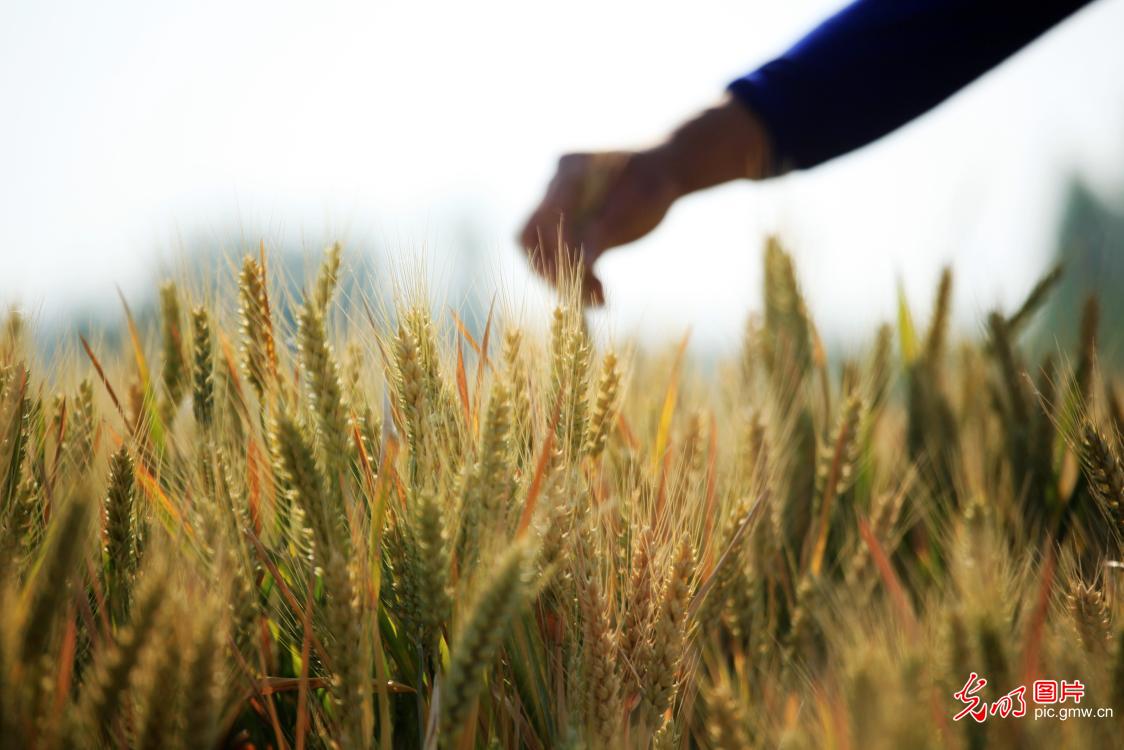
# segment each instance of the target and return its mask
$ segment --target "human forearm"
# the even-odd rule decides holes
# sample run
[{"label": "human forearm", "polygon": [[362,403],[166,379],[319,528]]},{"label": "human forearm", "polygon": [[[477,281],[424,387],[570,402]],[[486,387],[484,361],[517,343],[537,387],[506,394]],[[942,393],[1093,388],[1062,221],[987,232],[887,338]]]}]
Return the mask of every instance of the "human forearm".
[{"label": "human forearm", "polygon": [[678,192],[683,195],[739,179],[762,179],[771,173],[771,159],[768,135],[758,118],[743,105],[729,95],[719,102],[686,122],[670,134],[665,141],[650,150],[650,156],[659,162]]},{"label": "human forearm", "polygon": [[682,124],[658,145],[637,150],[569,154],[562,157],[546,193],[520,232],[519,239],[537,272],[551,282],[557,282],[568,263],[577,258],[583,264],[582,293],[587,302],[598,303],[602,300],[601,284],[591,269],[597,258],[608,249],[637,240],[656,227],[676,200],[684,195],[738,179],[759,179],[770,175],[772,161],[767,133],[751,111],[728,95],[719,102]]}]

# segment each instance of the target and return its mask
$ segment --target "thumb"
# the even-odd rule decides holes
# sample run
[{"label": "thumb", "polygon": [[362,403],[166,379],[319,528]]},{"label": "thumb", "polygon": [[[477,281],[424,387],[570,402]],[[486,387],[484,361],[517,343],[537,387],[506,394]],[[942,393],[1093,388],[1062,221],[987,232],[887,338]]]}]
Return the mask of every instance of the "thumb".
[{"label": "thumb", "polygon": [[582,288],[582,296],[584,304],[591,307],[599,307],[603,305],[605,301],[604,296],[604,289],[602,283],[592,271],[587,271],[583,277]]},{"label": "thumb", "polygon": [[602,283],[593,270],[593,265],[599,254],[597,250],[598,245],[594,244],[594,236],[590,236],[582,243],[580,256],[582,271],[582,293],[583,303],[590,306],[598,307],[604,304],[604,291]]}]

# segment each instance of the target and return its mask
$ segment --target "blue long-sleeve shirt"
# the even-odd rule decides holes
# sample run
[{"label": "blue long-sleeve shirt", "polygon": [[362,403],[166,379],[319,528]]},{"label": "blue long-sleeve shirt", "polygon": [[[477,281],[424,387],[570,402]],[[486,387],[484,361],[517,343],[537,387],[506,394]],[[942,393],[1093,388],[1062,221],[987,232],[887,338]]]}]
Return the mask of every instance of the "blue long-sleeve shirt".
[{"label": "blue long-sleeve shirt", "polygon": [[856,0],[821,24],[781,56],[730,84],[729,91],[762,119],[771,137],[777,171],[807,168],[867,144],[919,116],[1005,59],[1091,0]]}]

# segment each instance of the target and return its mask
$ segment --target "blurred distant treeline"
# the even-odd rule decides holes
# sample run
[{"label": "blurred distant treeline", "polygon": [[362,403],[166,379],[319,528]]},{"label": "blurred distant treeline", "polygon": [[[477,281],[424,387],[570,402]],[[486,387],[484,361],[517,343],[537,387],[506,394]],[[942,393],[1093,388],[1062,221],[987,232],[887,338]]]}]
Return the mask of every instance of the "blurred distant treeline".
[{"label": "blurred distant treeline", "polygon": [[[486,320],[492,289],[488,284],[486,251],[477,231],[465,226],[457,235],[456,251],[437,258],[417,259],[365,241],[342,246],[348,271],[340,280],[339,294],[352,302],[348,315],[393,313],[393,295],[421,279],[442,284],[441,289],[428,289],[443,305],[454,309],[470,333],[481,334]],[[155,337],[159,331],[159,284],[173,277],[181,286],[187,305],[216,300],[238,300],[238,275],[245,255],[260,256],[262,240],[245,241],[246,230],[233,228],[217,242],[214,234],[182,241],[183,249],[169,262],[160,263],[153,269],[151,281],[140,293],[124,293],[125,300],[142,336]],[[125,312],[120,300],[110,294],[97,303],[81,303],[55,317],[34,320],[33,330],[41,353],[50,360],[55,354],[76,351],[80,335],[111,349],[124,343],[127,328],[121,324]],[[280,243],[265,241],[275,319],[288,331],[295,330],[296,302],[305,297],[303,286],[311,281],[329,243]]]},{"label": "blurred distant treeline", "polygon": [[1039,317],[1032,344],[1039,353],[1049,350],[1071,350],[1079,334],[1081,310],[1087,295],[1097,293],[1101,307],[1101,318],[1099,350],[1102,359],[1116,367],[1124,365],[1124,194],[1108,200],[1097,195],[1080,180],[1073,180],[1069,188],[1057,237],[1056,260],[1065,266],[1061,284],[1051,295],[1043,314]]},{"label": "blurred distant treeline", "polygon": [[[1081,310],[1088,295],[1097,294],[1101,304],[1099,352],[1108,365],[1124,367],[1124,194],[1108,198],[1096,195],[1081,179],[1071,179],[1057,232],[1054,262],[1064,265],[1064,274],[1058,287],[1052,292],[1028,342],[1031,353],[1072,350],[1079,335]],[[457,312],[472,333],[481,333],[493,288],[484,269],[488,267],[487,252],[477,233],[466,226],[457,238],[456,251],[435,260],[450,286],[439,297]],[[209,298],[236,299],[233,288],[243,254],[257,254],[258,247],[243,240],[245,230],[230,230],[228,242],[215,243],[213,239],[185,242],[186,251],[173,267],[161,269],[157,275],[182,278],[181,269],[186,268],[188,278],[198,278],[199,288],[191,291]],[[391,251],[366,246],[360,251],[345,247],[345,259],[350,268],[342,295],[377,310],[394,308],[390,303],[395,287],[394,272],[408,282],[409,262],[392,262]],[[47,355],[77,347],[75,332],[112,346],[125,328],[118,323],[122,308],[103,305],[96,308],[79,309],[36,326],[42,351]],[[281,320],[291,320],[289,300],[302,297],[300,286],[310,278],[323,247],[268,246],[273,282],[280,289],[278,314]],[[127,299],[140,330],[155,333],[158,316],[157,293],[159,279],[154,279],[147,293]]]}]

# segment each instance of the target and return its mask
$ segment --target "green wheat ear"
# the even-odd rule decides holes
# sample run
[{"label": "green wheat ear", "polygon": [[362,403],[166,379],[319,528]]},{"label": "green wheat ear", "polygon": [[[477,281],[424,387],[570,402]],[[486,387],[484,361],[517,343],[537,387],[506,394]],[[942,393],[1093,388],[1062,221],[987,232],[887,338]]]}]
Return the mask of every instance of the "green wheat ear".
[{"label": "green wheat ear", "polygon": [[93,386],[89,378],[85,378],[79,384],[74,400],[70,427],[68,428],[67,444],[68,457],[75,468],[80,472],[86,469],[94,457],[94,446],[97,429],[97,414],[94,399]]},{"label": "green wheat ear", "polygon": [[333,295],[339,285],[339,274],[342,257],[342,248],[339,243],[335,243],[326,249],[316,280],[312,301],[313,307],[322,314],[326,314]]},{"label": "green wheat ear", "polygon": [[182,314],[180,305],[178,288],[174,282],[168,281],[160,287],[161,331],[163,362],[162,379],[167,400],[165,404],[165,422],[170,422],[185,393],[188,382],[188,371],[186,358],[184,352],[184,339],[182,325]]},{"label": "green wheat ear", "polygon": [[345,469],[352,450],[348,432],[348,407],[344,398],[338,364],[328,338],[324,313],[314,302],[308,302],[301,309],[299,319],[299,336],[302,368],[308,384],[309,398],[317,418],[317,442],[321,447],[322,463],[329,478],[339,477]]},{"label": "green wheat ear", "polygon": [[23,592],[22,642],[18,654],[19,663],[30,664],[43,656],[56,633],[56,614],[64,605],[70,593],[70,586],[79,584],[78,574],[82,567],[89,541],[90,502],[83,487],[60,507],[55,518],[51,521],[44,547],[43,556]]},{"label": "green wheat ear", "polygon": [[135,535],[135,479],[133,462],[127,448],[123,446],[111,457],[107,496],[104,502],[105,527],[106,591],[115,623],[123,622],[129,610],[133,574],[136,568],[137,554]]},{"label": "green wheat ear", "polygon": [[765,275],[764,298],[765,310],[764,333],[764,351],[765,363],[776,387],[783,393],[792,387],[790,379],[803,377],[810,369],[812,361],[812,344],[808,316],[803,296],[799,288],[792,259],[776,238],[772,237],[767,242],[765,253]]},{"label": "green wheat ear", "polygon": [[483,687],[482,672],[493,662],[506,630],[526,603],[530,587],[525,566],[528,559],[527,548],[522,544],[515,544],[508,549],[497,563],[464,618],[464,624],[451,643],[449,664],[442,682],[439,730],[443,745],[452,747]]},{"label": "green wheat ear", "polygon": [[502,379],[496,379],[493,384],[482,429],[477,460],[466,477],[462,508],[463,522],[463,552],[471,559],[481,552],[488,553],[487,549],[481,550],[481,540],[501,538],[506,529],[510,489],[510,436],[512,428],[510,391]]},{"label": "green wheat ear", "polygon": [[283,413],[277,418],[272,437],[275,454],[278,460],[278,472],[289,488],[289,493],[295,505],[303,511],[303,516],[308,520],[319,555],[327,555],[340,540],[333,508],[328,499],[324,478],[317,467],[312,448],[298,423],[289,414]]},{"label": "green wheat ear", "polygon": [[214,416],[214,346],[209,314],[203,306],[195,308],[192,312],[193,348],[192,365],[192,398],[193,414],[198,425],[205,429],[211,426]]}]

